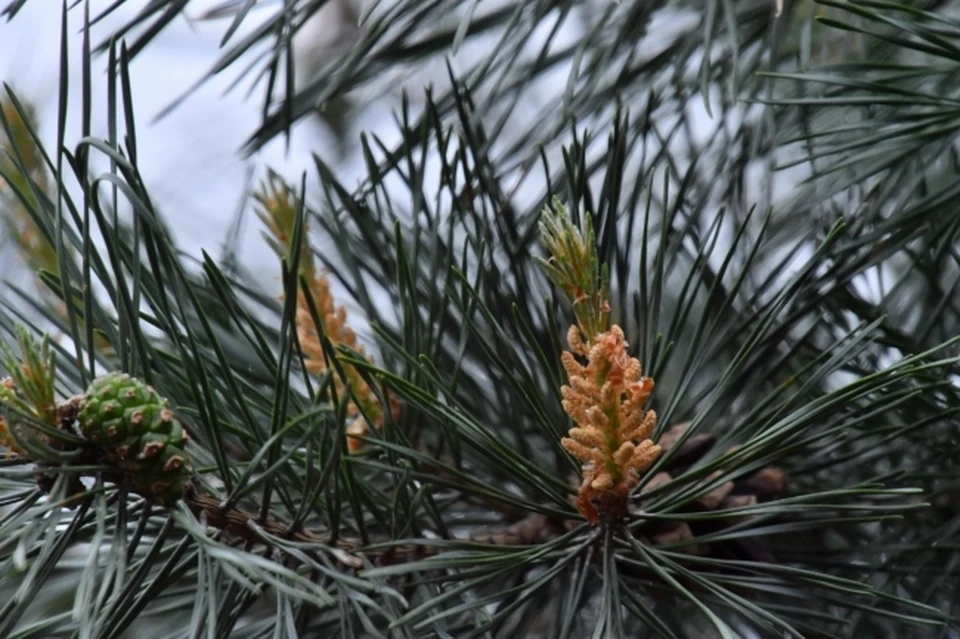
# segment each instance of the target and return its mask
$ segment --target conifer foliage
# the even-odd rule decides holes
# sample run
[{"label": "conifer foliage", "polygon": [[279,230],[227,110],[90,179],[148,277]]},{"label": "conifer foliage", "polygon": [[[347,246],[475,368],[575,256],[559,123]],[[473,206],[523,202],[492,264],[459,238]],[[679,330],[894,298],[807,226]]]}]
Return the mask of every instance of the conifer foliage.
[{"label": "conifer foliage", "polygon": [[[937,637],[960,637],[960,306],[960,219],[956,215],[960,12],[949,0],[826,0],[502,2],[447,0],[225,2],[198,14],[190,2],[156,0],[100,42],[97,27],[127,2],[64,4],[64,53],[80,37],[83,60],[61,68],[59,122],[76,121],[84,136],[67,140],[63,124],[38,122],[27,86],[0,95],[0,205],[7,242],[30,277],[9,279],[0,298],[0,637]],[[142,173],[133,95],[136,56],[183,14],[223,24],[222,56],[211,68],[265,78],[263,121],[240,145],[247,154],[319,113],[366,168],[362,181],[348,184],[322,148],[300,183],[271,171],[245,198],[282,273],[273,289],[261,289],[235,250],[185,257]],[[359,22],[348,43],[297,75],[292,38],[328,4]],[[369,132],[363,101],[392,98],[394,143]],[[106,72],[107,135],[91,135],[93,76]],[[11,30],[25,1],[0,2]],[[82,86],[80,104],[67,99],[71,82]],[[425,88],[419,72],[443,69]],[[66,26],[79,13],[84,26],[79,35]]]}]

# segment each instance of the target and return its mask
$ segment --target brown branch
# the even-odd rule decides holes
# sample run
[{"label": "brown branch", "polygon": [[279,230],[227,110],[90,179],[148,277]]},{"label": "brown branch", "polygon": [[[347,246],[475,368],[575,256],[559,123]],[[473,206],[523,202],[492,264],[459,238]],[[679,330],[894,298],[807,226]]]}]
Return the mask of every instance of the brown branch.
[{"label": "brown branch", "polygon": [[[330,545],[333,539],[332,535],[324,535],[305,529],[293,529],[289,526],[271,518],[264,521],[252,513],[236,507],[223,508],[220,500],[194,486],[189,486],[183,497],[184,502],[197,518],[239,540],[251,544],[270,544],[249,524],[254,523],[271,536],[298,543]],[[568,523],[535,512],[507,527],[484,534],[472,536],[466,541],[505,546],[533,545],[546,542],[568,531]],[[437,546],[421,544],[398,547],[363,550],[361,542],[337,538],[334,547],[351,555],[360,554],[381,564],[406,562],[439,554],[443,540],[439,540]],[[348,558],[340,557],[342,562],[358,568],[362,563],[355,563]]]},{"label": "brown branch", "polygon": [[[360,541],[289,525],[268,516],[262,517],[234,506],[225,509],[221,499],[203,490],[198,484],[190,483],[184,488],[183,501],[195,516],[207,525],[220,531],[230,540],[251,548],[256,545],[275,546],[270,538],[333,548],[335,556],[344,566],[355,569],[364,566],[363,559],[382,565],[410,562],[439,554],[450,542],[468,542],[498,546],[522,546],[542,544],[563,535],[581,522],[523,511],[515,506],[488,499],[486,505],[496,510],[507,520],[502,527],[460,539],[421,540],[415,544],[389,546],[389,541],[370,547]],[[736,482],[727,482],[701,497],[693,508],[705,510],[743,506],[770,498],[786,488],[787,478],[781,469],[767,467]],[[90,442],[77,443],[46,437],[46,443],[61,450],[75,450],[74,464],[101,468],[88,474],[98,475],[105,481],[121,486],[128,484],[128,474],[109,451]],[[681,472],[685,466],[703,455],[714,443],[711,435],[697,435],[688,439],[670,458],[663,471],[646,484],[647,491],[669,481],[672,473]],[[694,522],[673,521],[669,522],[649,522],[642,535],[654,544],[694,540],[702,533]],[[78,403],[72,400],[61,406],[58,427],[66,433],[77,435],[73,427]],[[660,444],[665,451],[673,448],[688,428],[688,424],[676,424],[661,437]],[[48,492],[53,488],[54,475],[45,473],[45,461],[22,459],[36,464],[38,486]],[[85,491],[78,475],[70,479],[78,497]],[[442,468],[428,466],[424,469],[441,477],[445,475]],[[747,554],[767,557],[768,553],[753,549]],[[687,550],[694,552],[702,551],[691,543]]]}]

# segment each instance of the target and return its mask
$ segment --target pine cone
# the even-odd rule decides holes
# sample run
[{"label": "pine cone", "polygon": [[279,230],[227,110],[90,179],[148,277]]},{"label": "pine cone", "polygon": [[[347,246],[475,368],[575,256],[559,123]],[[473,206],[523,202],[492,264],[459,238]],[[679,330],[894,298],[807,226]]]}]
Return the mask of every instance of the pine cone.
[{"label": "pine cone", "polygon": [[[784,471],[775,467],[765,467],[754,473],[725,482],[687,506],[689,512],[703,512],[745,507],[766,501],[788,488],[788,478]],[[720,531],[743,520],[745,516],[732,516],[710,520],[694,519],[688,520],[652,521],[640,531],[653,545],[689,540]],[[642,504],[644,494],[670,481],[708,453],[715,445],[715,436],[708,434],[699,434],[691,437],[669,459],[664,468],[647,482],[634,505],[638,509]],[[742,537],[718,543],[685,545],[677,549],[694,554],[721,558],[771,562],[776,561],[768,543],[764,538]],[[658,444],[666,455],[689,427],[689,423],[682,423],[673,426],[661,436]],[[709,481],[719,475],[719,471],[705,480]]]},{"label": "pine cone", "polygon": [[189,439],[182,425],[168,407],[167,402],[151,387],[123,373],[110,373],[95,379],[86,392],[78,418],[83,436],[89,441],[102,447],[108,452],[107,460],[115,463],[117,469],[124,474],[133,490],[141,495],[153,497],[162,503],[169,504],[180,498],[190,475],[190,465],[184,449]]}]

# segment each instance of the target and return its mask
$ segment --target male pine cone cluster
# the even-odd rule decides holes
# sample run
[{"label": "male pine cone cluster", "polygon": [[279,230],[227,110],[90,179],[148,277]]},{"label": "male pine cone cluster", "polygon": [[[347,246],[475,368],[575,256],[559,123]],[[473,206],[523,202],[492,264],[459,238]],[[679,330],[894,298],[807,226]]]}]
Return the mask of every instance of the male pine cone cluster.
[{"label": "male pine cone cluster", "polygon": [[77,417],[83,438],[103,448],[107,462],[111,462],[124,476],[133,492],[153,498],[161,503],[168,504],[180,499],[190,476],[190,466],[184,449],[189,438],[182,425],[168,407],[167,401],[148,385],[123,373],[109,373],[94,380],[86,391]]},{"label": "male pine cone cluster", "polygon": [[[582,339],[580,327],[574,325],[568,331],[568,340],[571,350],[563,353],[562,360],[570,384],[562,387],[563,408],[577,424],[561,442],[564,448],[583,462],[583,482],[579,492],[578,509],[593,524],[602,517],[619,518],[626,514],[627,498],[641,476],[659,457],[662,449],[650,439],[656,423],[656,413],[643,409],[653,390],[653,380],[642,376],[639,360],[628,355],[622,329],[616,325],[587,342]],[[575,355],[587,360],[586,366],[578,362]]]}]

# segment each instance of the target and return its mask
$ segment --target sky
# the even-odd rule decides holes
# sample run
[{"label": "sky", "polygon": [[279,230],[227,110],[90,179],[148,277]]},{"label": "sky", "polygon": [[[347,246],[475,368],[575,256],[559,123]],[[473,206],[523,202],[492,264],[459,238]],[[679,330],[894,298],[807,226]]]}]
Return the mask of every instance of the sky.
[{"label": "sky", "polygon": [[[262,87],[251,93],[249,81],[231,88],[238,74],[234,69],[213,77],[162,118],[155,118],[203,77],[218,57],[218,45],[230,21],[196,19],[217,2],[194,1],[188,5],[187,16],[176,19],[134,60],[131,69],[141,171],[153,199],[167,219],[180,248],[195,256],[204,248],[216,255],[253,179],[255,185],[268,166],[298,184],[301,173],[312,171],[312,153],[331,155],[323,150],[337,147],[333,137],[317,120],[297,124],[288,149],[280,138],[249,159],[242,156],[238,148],[260,123]],[[39,131],[48,149],[55,148],[59,77],[60,5],[52,0],[30,0],[11,22],[0,21],[0,78],[38,109]],[[243,260],[269,284],[276,274],[275,259],[260,239],[255,216],[249,216],[241,238]],[[83,18],[82,4],[69,11],[70,104],[79,105],[82,50],[81,29]],[[92,135],[107,137],[106,88],[106,57],[95,59],[93,84],[94,110]],[[94,44],[134,15],[147,2],[128,2],[102,23],[92,28]],[[325,11],[304,31],[304,38],[320,51],[329,35],[330,11]],[[67,115],[67,142],[72,148],[80,138],[80,113],[78,107]],[[362,167],[349,157],[339,165],[346,184],[354,184]],[[235,38],[254,27],[265,14],[255,12]],[[111,2],[91,0],[91,16]]]}]

